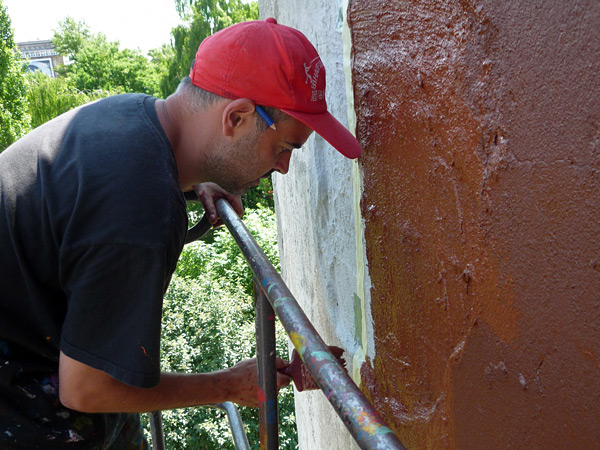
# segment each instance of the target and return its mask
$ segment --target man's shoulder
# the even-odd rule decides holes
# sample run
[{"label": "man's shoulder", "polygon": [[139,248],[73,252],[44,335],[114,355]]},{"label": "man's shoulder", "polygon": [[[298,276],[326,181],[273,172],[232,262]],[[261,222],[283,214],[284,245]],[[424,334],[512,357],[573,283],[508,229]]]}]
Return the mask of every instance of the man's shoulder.
[{"label": "man's shoulder", "polygon": [[71,118],[64,135],[68,146],[83,144],[86,149],[95,148],[102,149],[102,152],[119,151],[123,149],[133,152],[137,149],[143,149],[144,153],[153,148],[162,153],[169,145],[155,110],[155,104],[156,98],[143,94],[120,94],[90,103],[77,109]]},{"label": "man's shoulder", "polygon": [[[90,135],[93,143],[99,135],[103,134],[107,137],[114,136],[113,130],[123,130],[127,128],[156,125],[157,121],[154,121],[151,114],[154,107],[155,98],[145,94],[119,94],[90,102],[72,109],[41,125],[13,144],[8,150],[12,147],[19,147],[19,151],[24,147],[30,147],[39,148],[42,143],[47,146],[49,144],[60,145],[64,137],[77,135],[77,141],[85,140],[85,135]],[[4,151],[7,155],[12,152]]]},{"label": "man's shoulder", "polygon": [[155,98],[145,94],[141,94],[125,93],[103,98],[83,105],[75,109],[75,117],[82,115],[86,118],[91,115],[96,116],[100,119],[106,121],[114,120],[119,117],[126,115],[131,120],[135,119],[139,114],[144,115],[147,111],[149,107],[154,107]]}]

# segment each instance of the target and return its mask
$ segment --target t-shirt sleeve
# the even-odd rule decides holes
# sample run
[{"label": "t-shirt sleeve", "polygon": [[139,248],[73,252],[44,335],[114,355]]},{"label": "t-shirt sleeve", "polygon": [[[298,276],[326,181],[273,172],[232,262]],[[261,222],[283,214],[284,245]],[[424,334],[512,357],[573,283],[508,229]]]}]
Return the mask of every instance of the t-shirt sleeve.
[{"label": "t-shirt sleeve", "polygon": [[107,373],[122,382],[138,387],[151,387],[159,383],[160,369],[160,329],[162,306],[162,294],[169,280],[171,270],[165,257],[165,247],[139,244],[115,243],[104,243],[79,247],[68,251],[62,258],[65,267],[69,267],[68,273],[64,274],[69,300],[61,341],[61,350],[68,356],[90,366]]}]

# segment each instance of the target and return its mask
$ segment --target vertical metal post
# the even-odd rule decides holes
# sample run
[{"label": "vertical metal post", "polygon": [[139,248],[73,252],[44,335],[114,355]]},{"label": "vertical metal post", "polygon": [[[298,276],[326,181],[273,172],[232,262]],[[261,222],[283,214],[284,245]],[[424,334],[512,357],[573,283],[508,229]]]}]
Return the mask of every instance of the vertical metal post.
[{"label": "vertical metal post", "polygon": [[255,282],[254,286],[255,298],[258,372],[259,396],[260,450],[275,450],[279,449],[278,434],[277,382],[276,361],[275,316],[273,308],[259,285]]},{"label": "vertical metal post", "polygon": [[150,419],[152,442],[152,450],[165,450],[165,442],[163,428],[161,412],[159,411],[154,411],[150,413]]}]

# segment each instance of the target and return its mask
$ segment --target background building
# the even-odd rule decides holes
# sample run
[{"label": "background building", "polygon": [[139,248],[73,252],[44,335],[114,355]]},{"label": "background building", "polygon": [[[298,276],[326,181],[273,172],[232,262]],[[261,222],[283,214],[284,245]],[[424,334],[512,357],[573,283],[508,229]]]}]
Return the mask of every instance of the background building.
[{"label": "background building", "polygon": [[30,41],[17,43],[23,59],[29,59],[28,71],[32,72],[37,71],[41,71],[50,76],[55,76],[54,70],[56,66],[65,62],[63,57],[57,52],[51,40],[38,40],[34,41]]}]

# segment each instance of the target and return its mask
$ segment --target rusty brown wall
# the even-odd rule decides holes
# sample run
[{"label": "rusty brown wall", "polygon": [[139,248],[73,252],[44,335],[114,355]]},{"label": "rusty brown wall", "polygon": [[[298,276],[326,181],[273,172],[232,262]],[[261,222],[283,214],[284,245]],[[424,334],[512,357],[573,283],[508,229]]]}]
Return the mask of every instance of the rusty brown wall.
[{"label": "rusty brown wall", "polygon": [[463,449],[600,448],[600,2],[594,0],[399,1],[351,0],[348,14],[353,46],[353,76],[358,137],[366,150],[359,163],[365,176],[361,210],[366,223],[367,260],[372,281],[371,301],[377,357],[362,369],[363,380],[374,402],[408,448],[459,448]]}]

